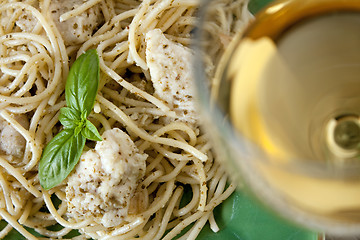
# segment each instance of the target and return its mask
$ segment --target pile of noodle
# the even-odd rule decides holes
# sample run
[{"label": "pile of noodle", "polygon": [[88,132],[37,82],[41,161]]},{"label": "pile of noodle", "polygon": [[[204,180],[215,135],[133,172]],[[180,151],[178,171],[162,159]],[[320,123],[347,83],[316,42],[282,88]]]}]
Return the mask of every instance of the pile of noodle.
[{"label": "pile of noodle", "polygon": [[[0,232],[0,238],[4,237],[14,228],[27,239],[38,239],[26,229],[32,228],[44,237],[62,238],[75,228],[81,233],[76,239],[110,239],[172,239],[186,227],[190,226],[181,239],[195,239],[207,221],[214,232],[219,230],[214,218],[213,209],[231,195],[235,188],[234,184],[228,184],[229,178],[214,156],[208,137],[200,128],[200,123],[192,124],[177,120],[175,112],[163,101],[155,97],[145,56],[145,33],[152,29],[160,29],[168,39],[189,47],[195,25],[198,0],[120,0],[88,0],[60,16],[61,21],[67,21],[95,7],[99,7],[102,17],[101,22],[91,35],[83,42],[67,44],[50,15],[51,0],[31,1],[2,0],[0,4],[0,115],[1,125],[13,127],[25,140],[24,149],[15,157],[0,148],[0,218],[8,223]],[[38,164],[43,148],[62,128],[58,120],[60,108],[65,106],[64,88],[69,69],[74,60],[88,49],[96,49],[99,55],[101,72],[100,85],[94,109],[89,118],[101,132],[116,127],[121,129],[128,134],[140,151],[148,154],[145,176],[138,185],[142,193],[147,195],[148,202],[141,211],[133,215],[130,221],[109,229],[93,224],[90,219],[78,221],[68,216],[65,196],[66,180],[60,185],[48,191],[41,189],[38,177]],[[234,19],[248,17],[246,1],[229,4],[225,1],[217,8],[219,19],[218,24],[208,26],[210,32],[224,39],[231,38],[236,30]],[[223,51],[224,45],[220,44],[210,55],[217,56]],[[181,201],[185,190],[192,199],[186,202]],[[55,224],[63,226],[61,230],[48,230]],[[19,19],[26,19],[27,26],[19,26]],[[26,124],[20,123],[23,118],[28,119]],[[92,148],[94,143],[88,143],[87,148]],[[214,57],[214,66],[218,58]]]}]

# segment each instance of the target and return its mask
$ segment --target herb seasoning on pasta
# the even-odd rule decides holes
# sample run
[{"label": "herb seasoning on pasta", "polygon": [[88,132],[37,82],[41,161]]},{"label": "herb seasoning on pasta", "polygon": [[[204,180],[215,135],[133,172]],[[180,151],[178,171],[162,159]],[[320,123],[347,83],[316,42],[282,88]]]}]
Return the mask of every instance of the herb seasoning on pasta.
[{"label": "herb seasoning on pasta", "polygon": [[[213,154],[208,136],[200,130],[200,120],[195,107],[191,69],[192,51],[189,47],[199,2],[195,0],[87,0],[42,0],[4,0],[0,4],[0,218],[8,224],[0,232],[0,238],[4,237],[14,228],[27,239],[36,239],[39,235],[49,238],[63,238],[73,231],[77,232],[73,239],[172,239],[189,226],[181,239],[195,239],[207,221],[214,232],[219,231],[212,210],[230,195],[235,188]],[[229,38],[234,34],[231,28],[223,29],[224,25],[235,25],[233,16],[241,16],[244,23],[248,22],[247,0],[240,0],[238,5],[219,8],[219,26],[211,26],[210,32]],[[85,58],[96,54],[95,64],[84,68],[77,66]],[[78,81],[85,80],[95,84],[88,88]],[[222,49],[217,49],[214,53],[219,54]]]}]

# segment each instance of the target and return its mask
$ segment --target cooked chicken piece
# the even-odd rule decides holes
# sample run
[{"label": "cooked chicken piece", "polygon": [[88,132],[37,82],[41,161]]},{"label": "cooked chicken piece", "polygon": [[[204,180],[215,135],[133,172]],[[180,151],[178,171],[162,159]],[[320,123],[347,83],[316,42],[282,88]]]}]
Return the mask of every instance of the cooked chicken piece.
[{"label": "cooked chicken piece", "polygon": [[180,44],[167,39],[160,29],[155,29],[150,31],[146,35],[146,59],[155,91],[155,95],[163,100],[177,113],[179,120],[192,123],[196,122],[198,115],[195,109],[195,104],[193,91],[194,91],[191,59],[193,54],[190,49]]},{"label": "cooked chicken piece", "polygon": [[75,7],[80,5],[85,2],[82,0],[52,0],[49,9],[51,13],[53,19],[56,25],[60,32],[61,36],[63,36],[64,40],[66,46],[82,43],[86,41],[92,36],[93,32],[103,20],[103,16],[100,10],[99,4],[95,5],[87,10],[81,14],[77,16],[72,17],[64,21],[60,22],[60,16],[65,13],[71,10]]},{"label": "cooked chicken piece", "polygon": [[91,218],[97,223],[107,227],[111,227],[119,225],[126,219],[131,199],[133,197],[139,181],[145,174],[147,155],[140,152],[128,135],[119,129],[116,128],[105,131],[102,136],[103,141],[97,142],[95,149],[83,153],[75,170],[68,178],[66,193],[69,215],[76,219],[86,219]]},{"label": "cooked chicken piece", "polygon": [[[24,137],[14,128],[8,122],[4,120],[0,120],[0,150],[4,152],[12,158],[14,157],[17,159],[21,159],[23,156],[26,144],[26,141]],[[26,129],[28,129],[29,125],[29,121],[27,117],[24,115],[12,115],[17,122]],[[11,161],[15,159],[10,159]]]}]

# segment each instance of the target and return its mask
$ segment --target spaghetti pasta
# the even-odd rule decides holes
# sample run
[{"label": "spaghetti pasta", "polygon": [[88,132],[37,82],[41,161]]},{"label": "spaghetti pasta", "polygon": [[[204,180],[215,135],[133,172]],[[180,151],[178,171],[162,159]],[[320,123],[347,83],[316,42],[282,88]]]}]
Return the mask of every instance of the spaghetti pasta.
[{"label": "spaghetti pasta", "polygon": [[[31,228],[43,237],[64,238],[74,229],[78,231],[74,239],[173,239],[186,227],[193,224],[181,239],[195,239],[208,220],[213,231],[220,230],[211,211],[231,194],[235,189],[235,184],[225,185],[229,180],[225,172],[215,158],[206,134],[200,130],[200,121],[186,121],[186,117],[180,119],[176,107],[163,100],[155,91],[146,53],[147,44],[145,34],[154,29],[160,29],[166,38],[187,49],[194,29],[195,17],[199,4],[199,0],[91,0],[87,1],[29,0],[2,0],[0,4],[0,137],[5,145],[0,145],[0,218],[8,224],[0,231],[0,237],[4,237],[13,227],[28,239],[38,239],[24,227]],[[96,49],[100,60],[101,77],[99,90],[94,110],[89,117],[101,134],[117,127],[127,134],[138,150],[147,156],[144,176],[137,182],[125,220],[115,226],[107,227],[92,218],[74,217],[68,210],[69,201],[66,190],[71,182],[66,180],[58,186],[47,191],[41,188],[38,177],[38,164],[43,148],[61,129],[58,119],[60,108],[65,106],[64,87],[69,68],[76,58],[88,49]],[[207,27],[210,34],[230,37],[250,19],[246,0],[239,0],[237,5],[227,5],[226,0],[218,9],[219,24]],[[217,65],[223,49],[221,44],[210,53],[213,65]],[[95,142],[87,142],[85,152],[94,148]],[[13,144],[20,153],[6,148],[6,143]],[[61,8],[61,4],[72,5],[70,10]],[[190,201],[184,202],[183,194],[191,196]],[[54,230],[53,226],[61,226],[61,230]],[[18,117],[24,118],[26,122],[22,123]]]}]

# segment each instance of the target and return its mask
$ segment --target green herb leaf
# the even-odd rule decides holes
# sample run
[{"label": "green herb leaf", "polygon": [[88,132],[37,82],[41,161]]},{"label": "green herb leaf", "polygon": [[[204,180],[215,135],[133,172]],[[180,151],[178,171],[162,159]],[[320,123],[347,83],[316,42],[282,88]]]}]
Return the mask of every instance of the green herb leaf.
[{"label": "green herb leaf", "polygon": [[74,128],[74,134],[76,135],[80,134],[82,130],[84,127],[84,123],[82,122]]},{"label": "green herb leaf", "polygon": [[92,49],[87,51],[78,58],[73,64],[69,72],[69,73],[65,88],[65,95],[67,106],[76,110],[81,113],[85,113],[86,117],[89,115],[94,105],[95,100],[98,89],[99,80],[100,76],[99,63],[99,59],[96,50]]},{"label": "green herb leaf", "polygon": [[64,107],[60,109],[60,111],[59,120],[64,127],[67,128],[74,128],[81,124],[81,118],[80,113],[76,110],[68,107]]},{"label": "green herb leaf", "polygon": [[82,129],[81,134],[86,138],[95,141],[102,141],[102,139],[96,127],[88,120],[86,120],[85,125],[86,126]]},{"label": "green herb leaf", "polygon": [[46,190],[47,190],[61,183],[69,174],[73,169],[78,162],[82,153],[85,144],[86,138],[81,134],[74,134],[74,129],[64,129],[53,138],[44,149],[39,165],[39,178],[41,186]]},{"label": "green herb leaf", "polygon": [[60,109],[59,119],[65,129],[55,136],[48,144],[43,151],[39,165],[39,177],[41,186],[47,190],[61,183],[70,173],[78,162],[83,150],[87,138],[91,140],[98,141],[102,140],[96,128],[87,118],[93,108],[98,89],[99,79],[99,59],[96,50],[89,50],[77,59],[72,66],[69,73],[65,88],[65,96],[67,107]]}]

